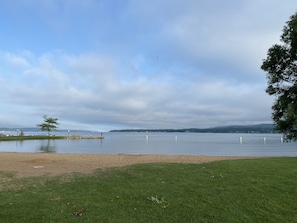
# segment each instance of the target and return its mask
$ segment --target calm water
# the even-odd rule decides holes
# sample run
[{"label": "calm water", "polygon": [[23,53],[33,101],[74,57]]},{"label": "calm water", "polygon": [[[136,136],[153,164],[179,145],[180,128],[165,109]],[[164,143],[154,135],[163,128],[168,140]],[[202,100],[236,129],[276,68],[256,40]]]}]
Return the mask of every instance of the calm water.
[{"label": "calm water", "polygon": [[[4,142],[0,142],[0,152],[36,152],[59,153],[104,154],[156,154],[179,155],[213,155],[236,156],[297,156],[297,142],[285,143],[281,143],[281,135],[277,134],[251,134],[207,133],[104,133],[105,139],[101,140],[96,139],[80,140],[32,140]],[[89,135],[100,135],[100,133],[92,132],[80,132],[72,134]],[[68,132],[57,132],[57,135],[66,135],[67,137]]]}]

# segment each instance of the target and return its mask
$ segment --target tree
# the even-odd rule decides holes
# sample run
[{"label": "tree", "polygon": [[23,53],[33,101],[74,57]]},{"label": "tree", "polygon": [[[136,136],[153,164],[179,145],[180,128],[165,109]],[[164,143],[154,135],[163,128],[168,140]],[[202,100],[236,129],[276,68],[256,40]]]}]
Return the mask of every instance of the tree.
[{"label": "tree", "polygon": [[44,123],[38,124],[36,125],[43,131],[47,131],[48,133],[49,136],[50,134],[50,132],[56,129],[57,129],[57,125],[59,125],[58,120],[57,118],[53,118],[49,117],[46,115],[43,116],[44,120]]},{"label": "tree", "polygon": [[264,59],[261,68],[266,74],[268,85],[266,92],[270,95],[275,95],[275,100],[272,109],[272,118],[276,126],[276,130],[284,134],[284,138],[289,141],[292,140],[297,141],[297,13],[295,13],[286,24],[283,29],[283,32],[280,39],[281,44],[276,44],[269,48],[266,59]]}]

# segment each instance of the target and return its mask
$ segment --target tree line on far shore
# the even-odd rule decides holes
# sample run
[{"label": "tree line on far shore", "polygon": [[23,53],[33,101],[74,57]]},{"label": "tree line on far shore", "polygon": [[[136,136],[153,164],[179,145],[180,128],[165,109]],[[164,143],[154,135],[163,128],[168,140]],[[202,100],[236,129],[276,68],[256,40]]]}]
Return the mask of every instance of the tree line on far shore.
[{"label": "tree line on far shore", "polygon": [[275,125],[271,124],[260,124],[258,125],[240,125],[226,126],[210,128],[195,128],[175,129],[132,129],[114,130],[109,131],[111,132],[170,132],[174,132],[187,133],[185,132],[194,133],[278,133],[275,129]]}]

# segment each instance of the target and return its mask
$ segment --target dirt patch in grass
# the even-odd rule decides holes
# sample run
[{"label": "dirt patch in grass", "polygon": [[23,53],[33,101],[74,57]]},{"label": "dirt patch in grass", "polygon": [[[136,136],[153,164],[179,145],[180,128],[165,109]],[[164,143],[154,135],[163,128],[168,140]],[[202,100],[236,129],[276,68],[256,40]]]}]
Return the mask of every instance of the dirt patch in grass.
[{"label": "dirt patch in grass", "polygon": [[[2,152],[0,155],[0,172],[14,172],[16,177],[40,176],[47,175],[52,175],[54,176],[64,174],[77,172],[80,173],[91,173],[95,170],[113,167],[118,167],[143,163],[154,163],[158,162],[163,163],[202,163],[222,160],[239,159],[246,159],[251,157],[216,156],[194,156],[178,155],[174,156],[164,155],[133,155],[119,154],[115,155],[93,154],[59,154],[37,153],[12,153]],[[0,175],[0,178],[4,177],[6,175]]]}]

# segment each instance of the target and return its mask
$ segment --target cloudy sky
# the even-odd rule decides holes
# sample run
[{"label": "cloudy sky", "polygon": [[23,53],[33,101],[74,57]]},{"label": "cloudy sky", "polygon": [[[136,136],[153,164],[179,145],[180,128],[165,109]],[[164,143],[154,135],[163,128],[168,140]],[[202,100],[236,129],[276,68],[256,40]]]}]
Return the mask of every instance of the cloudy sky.
[{"label": "cloudy sky", "polygon": [[103,131],[114,129],[137,128],[200,128],[239,124],[248,124],[271,123],[271,106],[274,99],[265,93],[267,83],[265,74],[260,67],[269,47],[278,42],[284,25],[296,11],[296,1],[266,0],[208,0],[49,0],[1,0],[0,5],[0,64],[0,127],[33,127],[42,122],[43,114],[60,119],[60,129],[81,129]]}]

